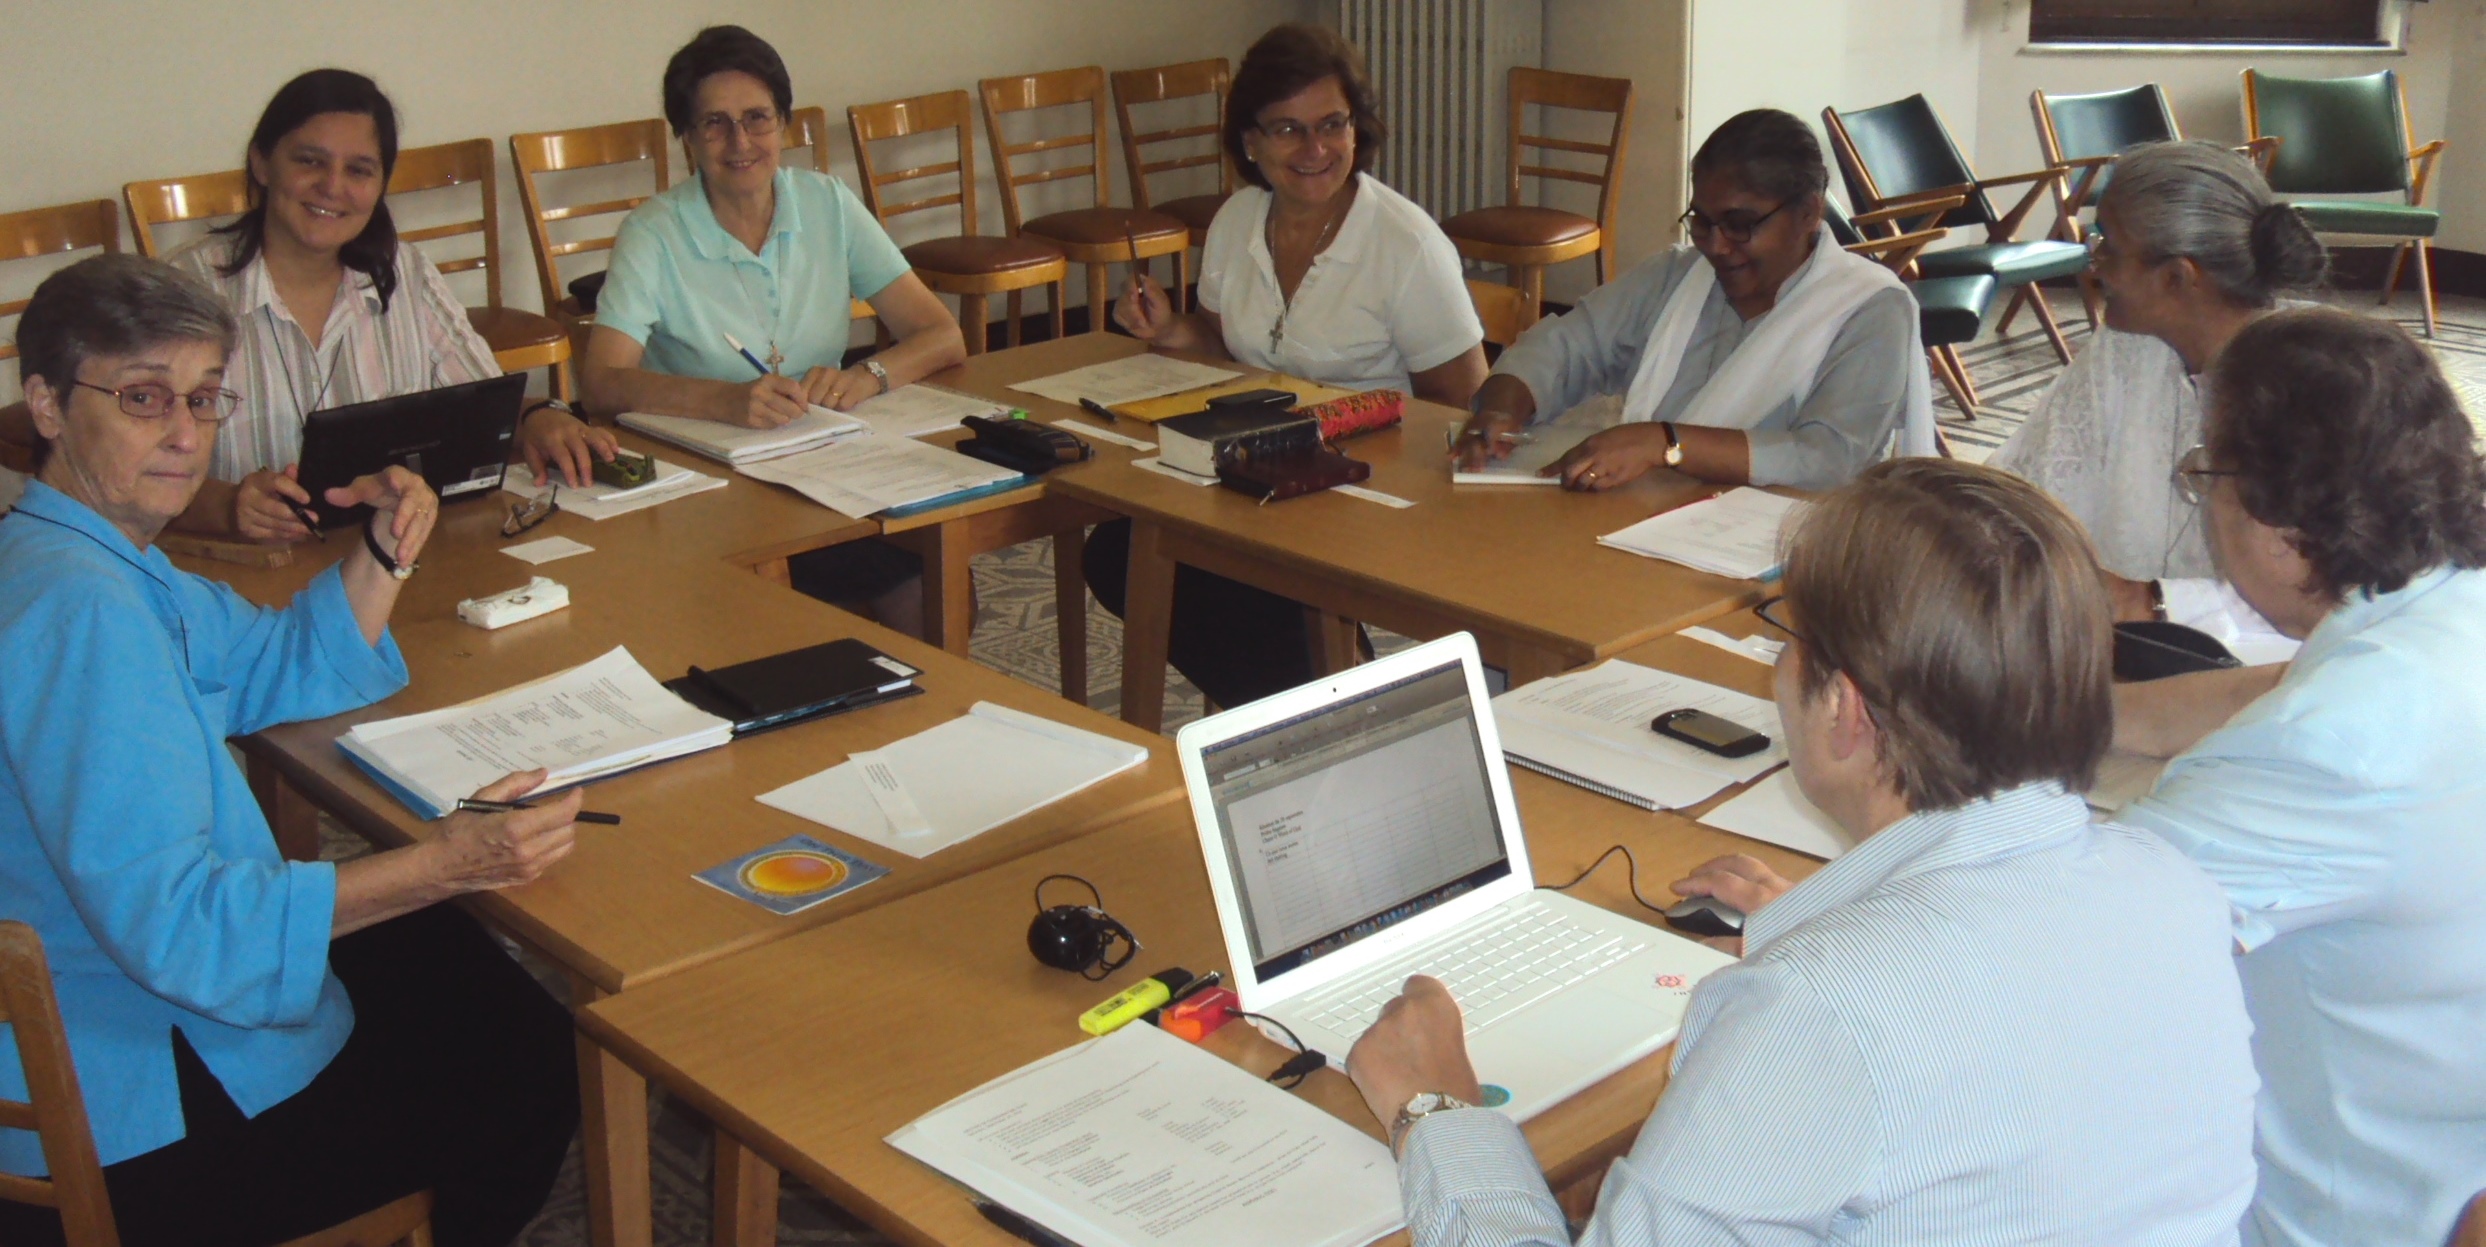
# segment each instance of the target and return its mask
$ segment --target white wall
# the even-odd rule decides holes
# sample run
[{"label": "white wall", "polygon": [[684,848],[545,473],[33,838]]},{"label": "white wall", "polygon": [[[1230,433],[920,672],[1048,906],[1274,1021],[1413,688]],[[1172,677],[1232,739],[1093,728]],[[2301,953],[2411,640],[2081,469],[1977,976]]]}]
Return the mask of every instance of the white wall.
[{"label": "white wall", "polygon": [[[1544,67],[1559,71],[1632,79],[1635,87],[1617,219],[1617,271],[1675,243],[1674,219],[1682,210],[1688,152],[1684,145],[1687,46],[1692,0],[1548,0],[1545,17]],[[1584,259],[1548,271],[1548,298],[1572,301],[1593,284],[1594,265]],[[1588,187],[1548,182],[1544,190],[1547,203],[1593,214],[1595,197]]]},{"label": "white wall", "polygon": [[[742,23],[773,43],[789,63],[798,106],[826,105],[836,134],[831,145],[836,172],[855,179],[842,111],[849,104],[952,89],[972,90],[979,77],[1097,63],[1110,71],[1222,55],[1234,59],[1270,24],[1312,17],[1313,0],[1082,0],[1076,5],[1015,0],[717,0],[696,7],[642,0],[548,3],[543,0],[346,0],[210,4],[168,0],[15,0],[0,54],[0,160],[0,211],[118,195],[123,182],[238,167],[250,128],[275,87],[302,70],[332,64],[372,74],[399,107],[405,146],[485,136],[500,149],[505,300],[523,308],[541,306],[505,141],[508,134],[657,116],[665,59],[703,24]],[[978,135],[983,233],[1002,232],[987,146]],[[902,241],[955,232],[955,217],[936,212],[895,231]],[[0,298],[16,297],[32,284],[32,264],[0,269]],[[1118,144],[1109,151],[1115,202],[1129,202]],[[471,302],[483,301],[479,278],[452,278]],[[1034,189],[1068,196],[1088,193],[1082,180]]]}]

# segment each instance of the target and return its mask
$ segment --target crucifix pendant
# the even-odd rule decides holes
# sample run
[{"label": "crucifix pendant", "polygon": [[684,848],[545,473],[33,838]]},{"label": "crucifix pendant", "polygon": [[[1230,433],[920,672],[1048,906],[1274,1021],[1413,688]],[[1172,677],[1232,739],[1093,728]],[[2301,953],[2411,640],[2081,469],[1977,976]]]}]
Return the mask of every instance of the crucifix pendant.
[{"label": "crucifix pendant", "polygon": [[1279,349],[1285,330],[1285,314],[1283,310],[1272,325],[1269,340],[1269,352],[1273,357]]},{"label": "crucifix pendant", "polygon": [[767,362],[772,372],[780,370],[786,358],[772,339],[770,346],[770,352],[767,358]]}]

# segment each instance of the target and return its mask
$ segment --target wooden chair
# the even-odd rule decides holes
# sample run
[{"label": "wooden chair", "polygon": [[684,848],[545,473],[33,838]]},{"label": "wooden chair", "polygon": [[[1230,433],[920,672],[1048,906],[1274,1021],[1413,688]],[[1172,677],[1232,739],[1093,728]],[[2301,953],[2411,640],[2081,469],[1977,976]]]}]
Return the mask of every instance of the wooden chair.
[{"label": "wooden chair", "polygon": [[411,243],[481,234],[481,254],[434,263],[442,274],[482,270],[486,289],[486,305],[466,309],[471,324],[492,349],[504,373],[548,368],[552,396],[566,400],[574,393],[571,372],[572,343],[566,326],[546,316],[504,306],[502,299],[500,241],[495,153],[488,138],[401,150],[387,190],[391,196],[408,195],[466,186],[479,188],[482,214],[478,219],[401,231],[400,240]]},{"label": "wooden chair", "polygon": [[[1843,113],[1834,108],[1823,109],[1823,121],[1847,184],[1868,216],[1885,216],[1884,228],[1895,233],[1933,226],[1985,226],[1983,241],[1919,256],[1918,271],[1926,278],[1986,274],[2014,292],[1998,328],[2005,331],[2021,305],[2029,306],[2061,362],[2069,364],[2072,352],[2037,284],[2047,279],[2076,278],[2089,269],[2086,247],[2056,238],[2022,242],[2015,237],[2023,223],[2067,171],[2056,165],[2004,177],[1982,178],[1975,173],[1929,101],[1921,93],[1889,104]],[[2008,212],[1997,213],[1987,195],[1990,189],[2024,184],[2028,189]],[[1961,206],[1938,212],[1927,211],[1922,204],[1960,197]],[[1882,214],[1883,209],[1919,204],[1915,214]]]},{"label": "wooden chair", "polygon": [[153,230],[162,225],[199,220],[238,216],[248,209],[248,180],[245,170],[235,169],[213,173],[124,184],[124,197],[130,214],[133,236],[140,254],[152,258],[161,258],[162,252]]},{"label": "wooden chair", "polygon": [[[1047,287],[1053,337],[1062,337],[1068,263],[1061,250],[1032,236],[1000,237],[978,234],[972,103],[966,91],[956,91],[848,107],[850,133],[867,206],[885,227],[894,217],[955,205],[959,208],[960,234],[906,245],[901,252],[930,289],[959,297],[961,326],[970,355],[986,350],[989,295],[1007,294],[1006,340],[1012,347],[1021,344],[1021,292],[1035,287]],[[940,132],[954,131],[955,159],[883,172],[872,158],[872,143]],[[958,188],[947,194],[891,204],[882,189],[905,181],[954,177]]]},{"label": "wooden chair", "polygon": [[1484,340],[1500,348],[1506,348],[1514,344],[1523,331],[1524,295],[1514,286],[1480,281],[1470,278],[1465,284],[1483,328]]},{"label": "wooden chair", "polygon": [[[824,176],[832,176],[828,142],[829,131],[826,109],[820,105],[793,109],[788,115],[780,150],[807,149],[811,154],[811,167]],[[893,340],[885,324],[877,320],[877,312],[861,298],[850,298],[850,320],[873,320],[877,346],[886,347]],[[696,168],[685,139],[684,161],[686,170]]]},{"label": "wooden chair", "polygon": [[[2380,301],[2387,305],[2413,252],[2427,337],[2435,335],[2437,319],[2429,252],[2442,214],[2424,203],[2433,169],[2448,144],[2440,138],[2418,146],[2409,119],[2405,90],[2395,70],[2360,77],[2313,79],[2281,77],[2249,68],[2242,71],[2242,98],[2248,137],[2282,140],[2265,169],[2272,190],[2288,198],[2316,231],[2326,234],[2389,238],[2397,243]],[[2359,194],[2397,194],[2402,202],[2318,198]]]},{"label": "wooden chair", "polygon": [[[27,1102],[0,1100],[0,1125],[32,1132],[39,1138],[49,1176],[41,1180],[0,1173],[0,1198],[58,1210],[69,1247],[118,1247],[118,1233],[41,940],[33,928],[19,921],[0,922],[0,1021],[10,1024],[30,1094]],[[328,1230],[295,1239],[281,1247],[351,1247],[356,1244],[389,1243],[431,1247],[429,1191],[407,1196]]]},{"label": "wooden chair", "polygon": [[613,233],[554,243],[549,229],[554,223],[625,214],[651,196],[643,195],[577,205],[549,206],[542,181],[547,174],[646,163],[652,172],[653,195],[670,187],[665,123],[659,118],[566,130],[512,135],[509,141],[514,164],[518,173],[545,313],[564,325],[570,335],[574,357],[581,357],[594,317],[575,295],[565,294],[558,264],[562,257],[613,248]]},{"label": "wooden chair", "polygon": [[[1223,58],[1113,73],[1111,83],[1134,207],[1164,212],[1187,225],[1191,247],[1204,247],[1209,225],[1234,189],[1235,175],[1223,149],[1222,124],[1231,78],[1229,61]],[[1209,123],[1148,132],[1137,131],[1132,114],[1135,107],[1210,96],[1213,116]],[[1149,175],[1214,165],[1219,172],[1217,193],[1183,196],[1158,203],[1147,185]],[[1152,163],[1144,159],[1143,147],[1208,138],[1206,150]],[[1187,300],[1187,294],[1177,291],[1177,298]]]},{"label": "wooden chair", "polygon": [[[0,214],[0,262],[98,248],[104,252],[119,251],[119,211],[110,200],[99,200]],[[33,472],[35,449],[30,418],[22,401],[0,408],[0,467],[24,473]],[[29,299],[0,302],[0,318],[14,317],[26,309]],[[14,358],[20,353],[13,338],[0,344],[0,362]]]},{"label": "wooden chair", "polygon": [[[1594,253],[1599,285],[1610,279],[1614,261],[1615,225],[1633,89],[1630,81],[1513,66],[1508,79],[1507,205],[1469,210],[1441,223],[1463,257],[1506,267],[1523,296],[1523,330],[1540,316],[1545,267]],[[1524,133],[1525,110],[1532,106],[1611,114],[1611,126],[1606,143],[1594,143]],[[1522,180],[1528,177],[1579,182],[1599,188],[1596,219],[1573,213],[1522,203]],[[1595,157],[1602,164],[1596,171],[1524,163],[1526,147]]]},{"label": "wooden chair", "polygon": [[[1175,257],[1176,289],[1188,286],[1188,228],[1178,219],[1154,210],[1109,208],[1110,174],[1105,155],[1105,75],[1101,68],[1093,66],[987,80],[979,82],[1009,234],[1033,238],[1058,248],[1070,262],[1086,265],[1090,332],[1106,332],[1107,266],[1118,263],[1140,264],[1158,255]],[[1002,120],[1008,114],[1084,104],[1090,111],[1090,129],[1084,134],[1007,143]],[[1025,218],[1020,198],[1020,186],[1081,178],[1092,179],[1092,206]],[[1016,173],[1014,163],[1019,156],[1084,148],[1089,156],[1081,163]]]}]

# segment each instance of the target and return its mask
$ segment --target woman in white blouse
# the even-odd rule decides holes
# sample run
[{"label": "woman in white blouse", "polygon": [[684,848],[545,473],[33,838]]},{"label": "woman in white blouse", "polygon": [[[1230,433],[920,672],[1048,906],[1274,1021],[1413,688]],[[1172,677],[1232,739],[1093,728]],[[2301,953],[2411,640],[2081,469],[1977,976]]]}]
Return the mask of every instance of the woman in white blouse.
[{"label": "woman in white blouse", "polygon": [[[1226,151],[1249,186],[1233,195],[1213,220],[1203,251],[1196,312],[1178,314],[1162,285],[1138,273],[1116,305],[1116,322],[1152,347],[1235,360],[1244,366],[1349,389],[1401,389],[1423,399],[1464,407],[1487,375],[1482,334],[1453,245],[1424,210],[1367,174],[1384,134],[1359,52],[1331,29],[1292,23],[1273,28],[1248,51],[1232,83],[1222,127]],[[1289,600],[1187,567],[1178,573],[1170,658],[1211,700],[1230,707],[1290,687],[1314,675],[1302,606]],[[1120,614],[1127,560],[1128,523],[1100,526],[1086,548],[1086,573],[1102,604]]]}]

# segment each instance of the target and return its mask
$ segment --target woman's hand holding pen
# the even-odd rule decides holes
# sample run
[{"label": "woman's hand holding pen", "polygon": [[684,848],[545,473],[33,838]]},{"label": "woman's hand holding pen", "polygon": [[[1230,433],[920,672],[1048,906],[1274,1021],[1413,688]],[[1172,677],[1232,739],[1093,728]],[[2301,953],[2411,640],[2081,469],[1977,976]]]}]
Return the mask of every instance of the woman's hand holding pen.
[{"label": "woman's hand holding pen", "polygon": [[1528,416],[1489,408],[1471,416],[1461,427],[1451,445],[1450,452],[1460,470],[1476,471],[1509,457],[1516,447],[1527,441]]},{"label": "woman's hand holding pen", "polygon": [[[583,799],[583,790],[574,789],[536,805],[506,813],[454,812],[444,820],[441,833],[426,843],[436,847],[438,879],[452,894],[503,888],[531,882],[575,847],[575,821]],[[546,771],[515,772],[479,790],[476,796],[489,801],[512,802],[544,783]]]},{"label": "woman's hand holding pen", "polygon": [[803,382],[770,372],[744,385],[724,385],[724,399],[715,416],[720,422],[749,428],[764,429],[780,427],[806,414],[809,402]]},{"label": "woman's hand holding pen", "polygon": [[1138,340],[1152,344],[1176,325],[1177,318],[1167,292],[1155,279],[1136,270],[1114,310],[1114,320]]},{"label": "woman's hand holding pen", "polygon": [[233,530],[247,540],[272,544],[288,544],[309,539],[314,535],[300,515],[313,499],[296,478],[298,465],[288,465],[281,470],[263,470],[249,474],[235,486]]}]

